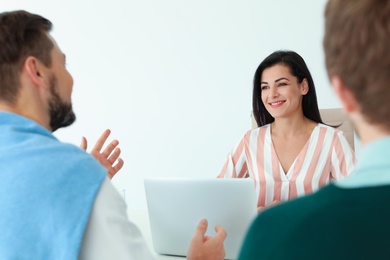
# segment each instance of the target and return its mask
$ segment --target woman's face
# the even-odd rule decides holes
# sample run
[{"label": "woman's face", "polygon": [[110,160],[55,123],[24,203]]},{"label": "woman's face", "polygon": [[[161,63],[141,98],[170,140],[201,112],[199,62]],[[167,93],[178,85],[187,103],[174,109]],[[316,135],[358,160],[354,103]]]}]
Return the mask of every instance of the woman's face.
[{"label": "woman's face", "polygon": [[302,114],[302,101],[303,95],[306,95],[308,91],[308,86],[306,78],[299,84],[297,78],[291,74],[289,67],[283,64],[277,64],[264,70],[261,79],[261,98],[267,111],[276,119],[279,118],[287,118],[296,115],[297,113]]}]

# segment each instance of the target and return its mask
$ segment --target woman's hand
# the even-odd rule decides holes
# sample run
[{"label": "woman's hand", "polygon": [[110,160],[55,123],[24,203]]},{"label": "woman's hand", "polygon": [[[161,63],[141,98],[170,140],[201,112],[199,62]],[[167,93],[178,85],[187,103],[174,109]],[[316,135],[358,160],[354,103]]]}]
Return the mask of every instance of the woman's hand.
[{"label": "woman's hand", "polygon": [[[120,144],[118,140],[114,140],[101,152],[103,146],[111,132],[109,129],[106,129],[97,141],[90,153],[97,160],[106,168],[109,178],[112,179],[115,174],[123,167],[124,161],[120,158],[119,158],[121,151],[119,147],[116,147]],[[83,136],[79,147],[86,151],[88,146],[87,139]]]},{"label": "woman's hand", "polygon": [[280,203],[280,201],[276,200],[274,200],[274,201],[265,206],[261,206],[257,208],[258,212],[259,213],[260,213],[264,210],[274,206]]}]

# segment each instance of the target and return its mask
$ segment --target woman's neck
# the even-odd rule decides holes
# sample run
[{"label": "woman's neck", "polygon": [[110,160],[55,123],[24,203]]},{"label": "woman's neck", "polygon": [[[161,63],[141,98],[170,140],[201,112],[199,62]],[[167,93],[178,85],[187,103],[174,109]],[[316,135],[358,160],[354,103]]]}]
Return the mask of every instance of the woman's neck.
[{"label": "woman's neck", "polygon": [[302,114],[303,115],[298,115],[293,117],[283,118],[275,118],[275,122],[271,123],[271,128],[272,134],[273,134],[284,136],[293,136],[301,134],[306,132],[310,132],[311,133],[314,128],[317,124],[317,123],[307,118]]}]

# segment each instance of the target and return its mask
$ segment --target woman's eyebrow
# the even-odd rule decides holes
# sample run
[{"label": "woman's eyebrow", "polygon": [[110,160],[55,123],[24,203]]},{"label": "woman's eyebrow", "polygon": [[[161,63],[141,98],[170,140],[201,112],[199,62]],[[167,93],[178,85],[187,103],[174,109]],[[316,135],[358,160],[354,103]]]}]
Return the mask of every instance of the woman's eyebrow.
[{"label": "woman's eyebrow", "polygon": [[[282,77],[280,78],[275,80],[275,82],[282,81],[280,80],[285,80],[289,81],[290,80],[284,77]],[[262,84],[267,84],[269,83],[264,81],[262,82],[260,83]]]},{"label": "woman's eyebrow", "polygon": [[275,82],[282,81],[280,80],[285,80],[289,81],[289,79],[282,77],[280,78],[275,80]]}]

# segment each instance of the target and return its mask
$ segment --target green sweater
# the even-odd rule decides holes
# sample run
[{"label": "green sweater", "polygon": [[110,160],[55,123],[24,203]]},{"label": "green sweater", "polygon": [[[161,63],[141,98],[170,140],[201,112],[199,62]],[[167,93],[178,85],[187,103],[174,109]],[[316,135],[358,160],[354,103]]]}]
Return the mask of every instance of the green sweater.
[{"label": "green sweater", "polygon": [[325,187],[316,193],[267,210],[260,214],[253,223],[244,242],[239,258],[240,260],[253,259],[364,259],[390,259],[390,185],[363,188],[343,189],[332,184]]}]

